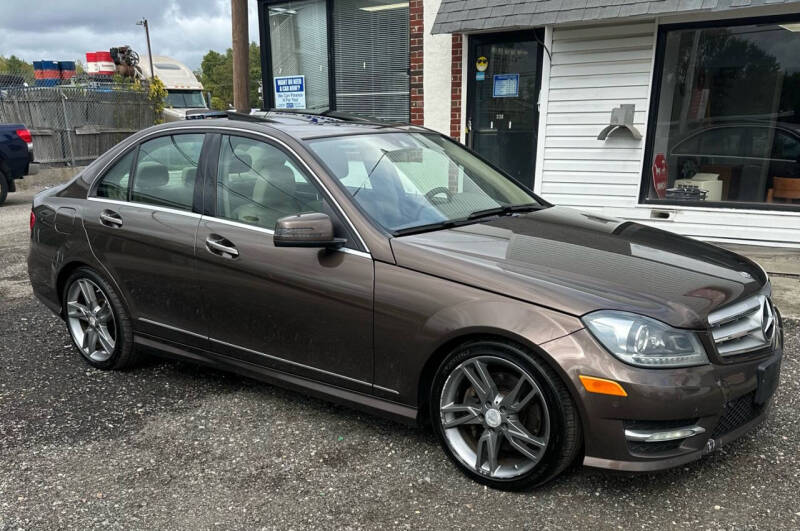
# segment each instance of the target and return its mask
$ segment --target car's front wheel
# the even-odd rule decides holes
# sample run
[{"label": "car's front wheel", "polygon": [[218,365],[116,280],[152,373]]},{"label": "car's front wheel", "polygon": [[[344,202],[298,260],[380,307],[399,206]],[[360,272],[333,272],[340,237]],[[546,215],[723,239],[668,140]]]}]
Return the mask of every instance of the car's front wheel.
[{"label": "car's front wheel", "polygon": [[449,456],[468,476],[491,487],[507,490],[517,490],[539,485],[555,477],[576,458],[581,442],[580,423],[577,411],[568,391],[555,372],[536,355],[512,343],[500,341],[476,341],[461,346],[442,363],[434,379],[430,398],[432,422],[442,445]]},{"label": "car's front wheel", "polygon": [[134,349],[132,327],[129,315],[120,297],[109,282],[89,267],[80,267],[70,276],[65,284],[63,302],[67,327],[73,342],[88,363],[99,369],[123,369],[134,365],[137,360],[137,354]]}]

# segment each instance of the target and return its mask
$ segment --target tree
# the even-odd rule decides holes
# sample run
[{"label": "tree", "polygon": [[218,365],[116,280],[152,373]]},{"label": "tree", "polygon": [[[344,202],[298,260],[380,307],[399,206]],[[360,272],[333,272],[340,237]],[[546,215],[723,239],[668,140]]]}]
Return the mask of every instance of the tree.
[{"label": "tree", "polygon": [[[200,71],[200,78],[205,90],[212,92],[211,107],[216,110],[226,110],[233,106],[233,62],[232,49],[228,48],[224,54],[211,50],[202,59]],[[250,102],[253,107],[260,105],[259,101],[258,88],[261,75],[260,46],[253,41],[249,48]]]},{"label": "tree", "polygon": [[7,58],[0,56],[0,71],[7,73],[21,74],[31,78],[33,77],[34,71],[32,64],[28,63],[12,54],[11,56]]}]

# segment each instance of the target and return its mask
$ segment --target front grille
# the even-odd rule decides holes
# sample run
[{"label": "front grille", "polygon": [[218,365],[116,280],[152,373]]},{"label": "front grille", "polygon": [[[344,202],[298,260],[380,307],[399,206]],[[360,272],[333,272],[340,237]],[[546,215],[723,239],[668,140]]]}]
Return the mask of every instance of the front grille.
[{"label": "front grille", "polygon": [[725,307],[711,313],[708,318],[716,348],[720,356],[726,357],[758,350],[770,345],[776,333],[777,325],[774,309],[769,298],[762,295],[758,295]]},{"label": "front grille", "polygon": [[758,406],[754,403],[755,391],[754,391],[730,401],[726,404],[724,413],[711,435],[711,438],[718,438],[746,424],[758,416],[763,411],[763,406]]}]

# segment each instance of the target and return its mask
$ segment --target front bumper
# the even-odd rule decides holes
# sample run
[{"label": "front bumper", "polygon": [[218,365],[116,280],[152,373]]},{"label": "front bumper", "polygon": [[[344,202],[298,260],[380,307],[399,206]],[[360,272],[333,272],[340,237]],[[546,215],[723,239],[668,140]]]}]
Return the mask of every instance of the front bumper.
[{"label": "front bumper", "polygon": [[[642,369],[624,364],[606,352],[585,329],[545,344],[546,351],[560,364],[573,388],[583,420],[585,449],[584,466],[635,472],[646,472],[675,467],[697,459],[738,438],[761,423],[767,416],[770,401],[777,385],[783,349],[783,330],[779,320],[779,330],[772,347],[760,356],[743,361],[669,370]],[[663,442],[639,442],[626,438],[625,431],[667,431],[690,426],[698,428],[694,436]],[[578,378],[580,374],[616,380],[627,391],[627,398],[586,392]]]}]

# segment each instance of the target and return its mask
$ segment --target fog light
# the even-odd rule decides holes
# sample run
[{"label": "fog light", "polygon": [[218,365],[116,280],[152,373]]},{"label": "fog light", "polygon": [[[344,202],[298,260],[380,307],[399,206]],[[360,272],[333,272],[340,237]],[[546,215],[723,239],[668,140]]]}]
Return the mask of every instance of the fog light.
[{"label": "fog light", "polygon": [[639,442],[661,442],[685,439],[703,433],[707,430],[700,426],[688,426],[688,427],[672,429],[661,431],[626,429],[625,432],[626,439]]}]

